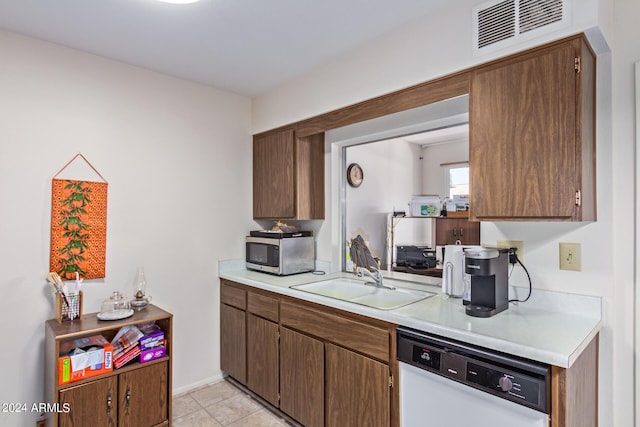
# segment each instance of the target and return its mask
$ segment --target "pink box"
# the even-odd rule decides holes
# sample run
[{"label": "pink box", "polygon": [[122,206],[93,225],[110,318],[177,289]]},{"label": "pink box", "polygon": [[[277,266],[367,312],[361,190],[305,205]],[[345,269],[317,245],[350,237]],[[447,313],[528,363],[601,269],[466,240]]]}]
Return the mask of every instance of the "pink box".
[{"label": "pink box", "polygon": [[163,345],[159,347],[157,347],[142,351],[141,352],[139,358],[140,363],[144,363],[148,362],[164,357],[166,354],[166,349]]}]

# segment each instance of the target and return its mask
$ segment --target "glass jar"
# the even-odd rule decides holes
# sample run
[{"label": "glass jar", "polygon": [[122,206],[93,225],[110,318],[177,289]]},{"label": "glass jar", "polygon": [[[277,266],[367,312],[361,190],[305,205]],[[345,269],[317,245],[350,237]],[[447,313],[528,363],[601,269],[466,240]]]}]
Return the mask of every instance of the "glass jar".
[{"label": "glass jar", "polygon": [[111,296],[107,299],[103,301],[101,308],[101,313],[105,313],[129,309],[129,304],[124,297],[123,294],[118,291],[114,291]]}]

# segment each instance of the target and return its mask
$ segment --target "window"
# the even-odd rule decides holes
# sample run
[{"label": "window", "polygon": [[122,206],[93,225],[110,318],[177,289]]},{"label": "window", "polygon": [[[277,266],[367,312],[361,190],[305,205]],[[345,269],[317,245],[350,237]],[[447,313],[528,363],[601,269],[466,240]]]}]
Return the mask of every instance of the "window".
[{"label": "window", "polygon": [[448,185],[447,191],[445,193],[449,198],[453,198],[454,195],[469,195],[469,167],[467,163],[459,163],[457,164],[445,166],[445,181]]}]

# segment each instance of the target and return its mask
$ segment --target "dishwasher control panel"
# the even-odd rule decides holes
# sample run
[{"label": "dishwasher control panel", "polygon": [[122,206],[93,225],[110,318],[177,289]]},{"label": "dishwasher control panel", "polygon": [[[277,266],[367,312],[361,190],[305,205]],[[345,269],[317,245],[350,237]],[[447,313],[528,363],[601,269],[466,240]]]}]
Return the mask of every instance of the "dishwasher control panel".
[{"label": "dishwasher control panel", "polygon": [[397,356],[398,360],[438,374],[456,381],[548,414],[550,407],[550,366],[545,364],[448,339],[399,326],[397,336]]},{"label": "dishwasher control panel", "polygon": [[412,361],[419,365],[430,368],[434,370],[440,370],[440,352],[434,349],[425,346],[415,345],[411,348],[413,353]]}]

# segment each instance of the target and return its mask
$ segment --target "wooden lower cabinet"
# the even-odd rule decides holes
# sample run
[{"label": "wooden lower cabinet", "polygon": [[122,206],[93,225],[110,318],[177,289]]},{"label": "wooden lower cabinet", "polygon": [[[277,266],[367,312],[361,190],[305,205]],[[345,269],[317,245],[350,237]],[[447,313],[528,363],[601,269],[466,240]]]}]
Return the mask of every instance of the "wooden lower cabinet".
[{"label": "wooden lower cabinet", "polygon": [[552,381],[551,385],[552,399],[551,404],[552,408],[551,427],[598,427],[598,352],[599,336],[597,336],[590,342],[572,366],[568,369],[552,366]]},{"label": "wooden lower cabinet", "polygon": [[[58,405],[60,411],[48,413],[47,425],[65,427],[143,427],[168,426],[171,421],[171,392],[172,315],[156,306],[150,305],[128,318],[108,322],[97,319],[97,313],[84,315],[82,319],[60,323],[54,319],[47,321],[45,327],[46,333],[45,400]],[[166,357],[144,363],[134,361],[122,367],[94,377],[87,377],[74,382],[59,384],[58,360],[63,342],[100,334],[109,342],[122,327],[146,323],[155,322],[164,332],[165,337]]]},{"label": "wooden lower cabinet", "polygon": [[391,379],[398,372],[395,357],[395,325],[323,306],[257,289],[237,283],[221,280],[221,367],[224,372],[244,384],[252,391],[306,427],[339,426],[386,426],[395,427],[399,426],[397,388],[393,387]]},{"label": "wooden lower cabinet", "polygon": [[390,399],[389,366],[351,351],[332,344],[326,344],[326,426],[390,426]]},{"label": "wooden lower cabinet", "polygon": [[221,369],[228,374],[241,383],[246,385],[247,379],[247,371],[246,356],[247,352],[246,343],[246,328],[245,311],[225,304],[220,304],[220,357]]},{"label": "wooden lower cabinet", "polygon": [[138,427],[145,426],[168,425],[167,379],[167,361],[113,376],[66,389],[60,392],[60,403],[63,408],[68,404],[69,412],[60,414],[58,421],[61,427],[100,426]]},{"label": "wooden lower cabinet", "polygon": [[307,427],[319,427],[324,426],[325,366],[324,343],[318,340],[285,327],[281,329],[280,344],[280,409]]},{"label": "wooden lower cabinet", "polygon": [[[396,358],[396,325],[312,303],[223,280],[221,288],[221,369],[239,381],[243,378],[248,388],[306,427],[336,427],[351,426],[400,427],[400,417],[398,365]],[[550,427],[597,427],[598,341],[597,335],[569,369],[552,366]],[[112,396],[111,403],[114,418],[115,406],[122,407],[122,379],[115,385],[110,378],[69,388],[62,392],[60,402],[71,402],[75,409],[60,426],[103,425],[107,426],[150,425],[147,419],[119,425],[108,410],[108,396]],[[96,423],[83,424],[74,422],[76,413],[84,421],[88,412],[96,417]],[[91,405],[84,407],[88,400],[98,402],[101,412]],[[151,414],[158,410],[151,397]],[[140,378],[132,381],[144,385],[144,379]],[[153,373],[153,378],[162,378],[161,373]],[[162,385],[149,384],[148,388],[156,388]],[[144,376],[142,372],[132,371],[137,376]]]},{"label": "wooden lower cabinet", "polygon": [[118,380],[118,414],[120,427],[157,426],[167,421],[167,407],[168,403],[166,397],[168,393],[167,372],[167,363],[165,362],[120,374]]},{"label": "wooden lower cabinet", "polygon": [[60,407],[71,409],[66,413],[62,412],[58,418],[58,425],[61,427],[70,427],[117,426],[117,401],[118,379],[115,377],[108,377],[63,390],[59,394],[59,399]]},{"label": "wooden lower cabinet", "polygon": [[279,300],[266,294],[248,290],[246,286],[231,282],[222,280],[220,291],[221,302],[220,307],[220,346],[221,370],[254,392],[273,405],[277,407],[279,403],[279,343],[278,306]]},{"label": "wooden lower cabinet", "polygon": [[247,385],[250,389],[273,405],[278,407],[279,375],[279,371],[278,324],[264,319],[250,313],[247,313]]}]

